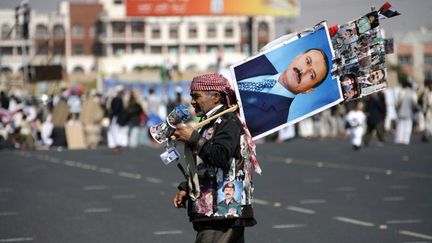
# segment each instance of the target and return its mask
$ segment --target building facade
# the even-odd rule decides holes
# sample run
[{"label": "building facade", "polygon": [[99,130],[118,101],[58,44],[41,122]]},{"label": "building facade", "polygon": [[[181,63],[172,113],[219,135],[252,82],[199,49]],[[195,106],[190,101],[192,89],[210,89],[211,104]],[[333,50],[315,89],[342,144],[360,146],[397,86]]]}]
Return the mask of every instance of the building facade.
[{"label": "building facade", "polygon": [[227,67],[244,59],[257,51],[268,42],[274,39],[275,31],[274,17],[268,16],[258,16],[251,18],[244,16],[201,16],[141,17],[131,17],[127,16],[124,2],[120,0],[100,0],[96,3],[82,3],[60,2],[58,13],[40,14],[31,10],[29,25],[29,40],[24,40],[22,34],[21,19],[15,20],[15,9],[8,9],[0,10],[0,24],[1,32],[0,49],[1,57],[0,62],[2,76],[18,76],[23,70],[24,64],[37,65],[52,65],[61,64],[66,74],[80,73],[84,74],[97,73],[107,75],[118,75],[136,72],[147,68],[168,67],[175,67],[180,71],[214,71],[217,67]]},{"label": "building facade", "polygon": [[400,34],[396,34],[394,38],[395,42],[395,54],[393,60],[394,64],[399,65],[405,73],[409,76],[414,80],[418,82],[423,82],[426,80],[432,80],[432,32],[425,28],[420,29],[422,30],[406,33]]}]

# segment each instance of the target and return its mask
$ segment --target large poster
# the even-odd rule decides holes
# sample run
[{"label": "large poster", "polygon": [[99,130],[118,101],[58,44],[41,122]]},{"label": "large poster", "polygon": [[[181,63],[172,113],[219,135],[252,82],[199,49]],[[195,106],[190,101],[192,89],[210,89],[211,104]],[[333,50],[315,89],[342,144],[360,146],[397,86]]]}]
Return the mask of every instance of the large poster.
[{"label": "large poster", "polygon": [[298,0],[157,0],[126,0],[126,8],[127,16],[168,16],[191,15],[257,15],[290,16],[298,16],[299,12]]},{"label": "large poster", "polygon": [[332,62],[334,55],[326,23],[324,22],[315,27],[312,31],[298,35],[274,46],[263,52],[231,67],[231,71],[237,96],[241,106],[240,112],[254,139],[260,138],[315,114],[336,104],[343,100],[339,82],[331,74]]}]

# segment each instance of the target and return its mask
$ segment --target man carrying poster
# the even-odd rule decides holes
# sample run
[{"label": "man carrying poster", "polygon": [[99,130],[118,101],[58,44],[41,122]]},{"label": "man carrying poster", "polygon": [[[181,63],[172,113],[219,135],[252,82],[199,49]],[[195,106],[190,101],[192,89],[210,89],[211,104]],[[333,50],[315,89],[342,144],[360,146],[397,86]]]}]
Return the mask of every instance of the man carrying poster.
[{"label": "man carrying poster", "polygon": [[232,68],[236,82],[245,120],[252,136],[256,139],[278,130],[289,124],[310,116],[342,100],[339,83],[329,75],[333,55],[326,25],[322,24],[311,33],[288,43],[283,43]]}]

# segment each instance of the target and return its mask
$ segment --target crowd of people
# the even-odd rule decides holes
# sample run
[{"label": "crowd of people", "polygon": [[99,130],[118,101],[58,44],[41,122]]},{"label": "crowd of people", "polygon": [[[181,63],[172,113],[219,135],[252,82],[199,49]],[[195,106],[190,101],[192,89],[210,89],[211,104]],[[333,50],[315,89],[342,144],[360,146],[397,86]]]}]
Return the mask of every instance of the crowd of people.
[{"label": "crowd of people", "polygon": [[[65,128],[69,125],[78,123],[84,137],[85,148],[95,148],[101,146],[108,146],[115,153],[121,152],[123,148],[133,148],[144,145],[151,145],[155,143],[149,134],[148,128],[161,122],[174,107],[181,104],[188,105],[190,97],[183,96],[181,90],[177,89],[174,98],[162,96],[150,88],[148,96],[144,97],[132,90],[126,89],[122,86],[117,86],[106,93],[102,94],[93,90],[85,94],[79,90],[63,89],[54,95],[31,96],[23,92],[1,90],[0,96],[0,148],[23,149],[30,149],[67,148],[67,139]],[[349,138],[354,149],[369,145],[372,139],[376,137],[379,147],[385,143],[409,144],[413,131],[422,134],[422,141],[427,142],[432,138],[432,82],[428,81],[421,87],[413,87],[412,83],[406,82],[400,86],[387,89],[354,101],[340,104],[285,128],[257,142],[272,141],[282,142],[296,137],[309,138]],[[393,141],[387,141],[390,133]]]}]

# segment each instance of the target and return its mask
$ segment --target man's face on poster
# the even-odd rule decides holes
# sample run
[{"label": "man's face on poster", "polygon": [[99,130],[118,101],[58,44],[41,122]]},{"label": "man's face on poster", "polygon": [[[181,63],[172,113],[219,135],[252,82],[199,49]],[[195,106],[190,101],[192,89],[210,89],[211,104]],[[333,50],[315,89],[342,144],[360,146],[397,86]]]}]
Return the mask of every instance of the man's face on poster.
[{"label": "man's face on poster", "polygon": [[302,93],[308,93],[312,91],[314,86],[320,82],[326,77],[327,69],[327,64],[323,52],[314,49],[308,51],[304,53],[301,53],[295,57],[286,70],[282,73],[281,77],[282,85],[290,91],[295,94]]},{"label": "man's face on poster", "polygon": [[225,197],[226,201],[231,201],[233,199],[234,195],[234,188],[228,187],[227,186],[224,190]]},{"label": "man's face on poster", "polygon": [[384,71],[382,70],[379,70],[372,72],[369,77],[368,79],[371,83],[376,84],[378,84],[380,80],[382,80],[384,77]]}]

